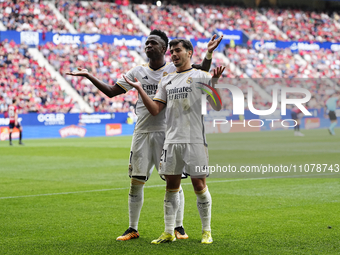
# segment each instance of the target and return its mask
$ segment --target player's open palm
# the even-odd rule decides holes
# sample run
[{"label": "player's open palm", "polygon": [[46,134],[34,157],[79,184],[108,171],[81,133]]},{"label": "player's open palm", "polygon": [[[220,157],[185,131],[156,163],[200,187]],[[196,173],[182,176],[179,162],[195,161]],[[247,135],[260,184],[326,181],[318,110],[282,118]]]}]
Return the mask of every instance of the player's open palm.
[{"label": "player's open palm", "polygon": [[208,43],[207,47],[208,51],[208,52],[212,53],[218,46],[223,38],[223,35],[221,36],[216,40],[215,40],[217,36],[216,34],[215,34]]},{"label": "player's open palm", "polygon": [[66,72],[66,76],[67,75],[77,76],[88,77],[89,73],[89,72],[87,69],[83,69],[78,67],[78,69],[77,67],[78,71],[68,72]]},{"label": "player's open palm", "polygon": [[216,79],[220,78],[220,77],[224,71],[226,67],[222,66],[218,66],[220,67],[215,67],[217,68],[213,69],[213,74],[212,78],[216,78]]},{"label": "player's open palm", "polygon": [[123,77],[128,84],[137,89],[140,88],[142,88],[142,84],[139,82],[137,78],[135,78],[135,82],[134,82],[130,80],[124,75],[123,76]]}]

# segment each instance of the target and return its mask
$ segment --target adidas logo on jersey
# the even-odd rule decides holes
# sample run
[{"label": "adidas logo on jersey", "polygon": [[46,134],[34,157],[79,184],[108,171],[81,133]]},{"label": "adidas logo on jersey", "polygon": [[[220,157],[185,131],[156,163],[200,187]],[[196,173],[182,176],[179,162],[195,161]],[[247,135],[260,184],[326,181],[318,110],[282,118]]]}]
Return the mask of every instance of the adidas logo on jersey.
[{"label": "adidas logo on jersey", "polygon": [[148,77],[146,76],[141,79],[148,79]]},{"label": "adidas logo on jersey", "polygon": [[166,85],[168,85],[172,84],[170,80]]}]

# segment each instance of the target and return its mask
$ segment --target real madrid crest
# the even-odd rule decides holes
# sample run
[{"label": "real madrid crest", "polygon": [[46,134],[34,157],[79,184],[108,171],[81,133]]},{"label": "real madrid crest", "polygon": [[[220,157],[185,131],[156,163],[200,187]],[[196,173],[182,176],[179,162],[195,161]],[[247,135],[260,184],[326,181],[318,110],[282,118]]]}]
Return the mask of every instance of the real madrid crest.
[{"label": "real madrid crest", "polygon": [[186,82],[186,83],[191,84],[193,81],[194,80],[190,77],[189,77]]},{"label": "real madrid crest", "polygon": [[167,75],[169,74],[167,72],[163,72],[163,77]]}]

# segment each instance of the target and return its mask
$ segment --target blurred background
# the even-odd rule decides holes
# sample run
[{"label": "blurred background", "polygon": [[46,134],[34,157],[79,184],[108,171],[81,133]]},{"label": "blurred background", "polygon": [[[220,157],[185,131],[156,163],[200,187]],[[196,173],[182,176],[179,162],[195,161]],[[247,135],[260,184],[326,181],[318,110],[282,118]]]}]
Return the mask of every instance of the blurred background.
[{"label": "blurred background", "polygon": [[[136,117],[134,110],[138,95],[134,91],[109,99],[85,78],[66,76],[65,72],[81,67],[86,68],[98,78],[111,85],[132,67],[149,61],[144,53],[144,42],[152,29],[163,29],[170,38],[185,38],[191,40],[195,48],[193,63],[200,63],[205,56],[207,43],[213,34],[224,35],[224,39],[214,54],[212,67],[224,65],[226,69],[221,82],[238,86],[244,92],[246,101],[249,87],[253,90],[253,104],[256,109],[270,109],[273,89],[284,87],[304,87],[312,93],[312,99],[305,105],[314,116],[302,119],[301,127],[306,129],[327,127],[329,123],[325,102],[339,90],[340,66],[340,1],[305,0],[285,0],[173,1],[78,1],[0,0],[0,126],[1,140],[8,139],[8,127],[7,110],[13,98],[19,99],[19,114],[26,138],[77,136],[104,136],[132,134]],[[228,90],[222,90],[223,109],[220,116],[235,120],[261,118],[250,113],[245,102],[246,111],[244,116],[232,115],[232,97]],[[279,107],[272,117],[283,119],[290,118],[290,108],[286,116],[282,116]],[[258,130],[272,130],[268,124]],[[170,56],[168,52],[165,59],[170,62]],[[209,130],[213,132],[225,132],[220,130]],[[340,109],[335,112],[340,117]]]}]

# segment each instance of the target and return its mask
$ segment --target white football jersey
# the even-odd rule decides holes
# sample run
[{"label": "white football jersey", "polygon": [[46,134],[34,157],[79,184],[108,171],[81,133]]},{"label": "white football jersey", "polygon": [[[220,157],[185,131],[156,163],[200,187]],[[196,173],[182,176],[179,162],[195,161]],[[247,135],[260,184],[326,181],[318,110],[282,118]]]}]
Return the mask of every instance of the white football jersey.
[{"label": "white football jersey", "polygon": [[165,143],[201,143],[206,144],[205,134],[202,111],[202,94],[205,94],[206,87],[202,84],[208,85],[212,75],[204,71],[192,68],[182,72],[177,72],[171,73],[160,80],[159,89],[153,100],[166,104],[166,136]]},{"label": "white football jersey", "polygon": [[[139,65],[133,68],[126,73],[126,77],[130,80],[134,82],[136,77],[140,81],[145,91],[150,98],[154,98],[155,95],[158,88],[158,84],[162,77],[166,76],[167,74],[175,71],[176,67],[171,63],[165,63],[163,66],[156,70],[151,69],[148,64]],[[136,114],[138,117],[135,128],[134,133],[164,132],[166,127],[165,120],[165,109],[156,116],[152,116],[148,110],[145,106],[140,96],[136,105]],[[134,88],[126,82],[124,78],[121,78],[115,83],[126,91]]]}]

